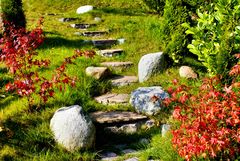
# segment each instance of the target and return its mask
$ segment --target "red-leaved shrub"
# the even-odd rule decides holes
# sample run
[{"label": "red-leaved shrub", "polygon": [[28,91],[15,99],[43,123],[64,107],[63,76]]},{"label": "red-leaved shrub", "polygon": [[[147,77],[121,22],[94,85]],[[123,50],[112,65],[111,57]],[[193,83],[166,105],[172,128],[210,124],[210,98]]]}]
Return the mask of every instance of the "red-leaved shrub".
[{"label": "red-leaved shrub", "polygon": [[68,85],[75,86],[76,78],[68,76],[65,72],[67,65],[72,63],[74,59],[81,56],[92,57],[95,53],[92,51],[76,51],[74,55],[66,58],[60,66],[53,71],[51,80],[39,75],[37,68],[49,67],[50,60],[44,59],[37,59],[38,53],[36,50],[43,42],[44,40],[43,30],[41,29],[42,23],[40,19],[38,27],[30,32],[27,31],[23,28],[15,28],[10,22],[3,37],[0,41],[0,61],[6,64],[12,74],[13,74],[14,80],[6,85],[6,91],[16,91],[17,94],[21,96],[26,96],[28,99],[30,107],[33,102],[33,95],[38,95],[45,102],[51,97],[53,97],[56,89],[62,90],[63,86]]},{"label": "red-leaved shrub", "polygon": [[[240,89],[239,91],[240,85],[239,79],[240,71],[240,66],[239,63],[234,66],[230,72],[230,76],[234,77],[232,84],[228,86],[221,84],[221,79],[218,77],[204,79],[202,84],[197,94],[191,93],[191,88],[184,85],[181,85],[175,89],[169,89],[171,96],[171,98],[165,100],[166,106],[173,102],[174,104],[173,118],[179,123],[179,127],[172,131],[173,137],[172,142],[174,147],[178,151],[179,155],[187,160],[191,160],[194,158],[221,158],[225,160],[229,159],[233,159],[240,154]],[[240,59],[240,54],[236,54],[236,58]],[[176,80],[174,82],[176,85]]]}]

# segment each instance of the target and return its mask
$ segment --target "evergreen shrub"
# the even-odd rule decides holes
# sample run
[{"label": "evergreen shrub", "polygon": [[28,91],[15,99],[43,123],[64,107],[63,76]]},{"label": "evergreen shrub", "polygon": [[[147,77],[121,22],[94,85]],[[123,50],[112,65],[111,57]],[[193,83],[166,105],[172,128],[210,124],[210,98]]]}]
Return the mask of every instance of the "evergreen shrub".
[{"label": "evergreen shrub", "polygon": [[167,0],[144,0],[144,2],[151,10],[155,11],[160,15],[162,16],[164,12],[165,1]]},{"label": "evergreen shrub", "polygon": [[163,45],[163,47],[164,53],[168,54],[174,61],[176,63],[180,63],[182,58],[185,56],[190,54],[189,50],[187,49],[187,45],[191,42],[192,38],[191,34],[190,36],[185,34],[186,29],[181,25],[184,23],[188,23],[191,25],[195,25],[197,17],[196,13],[196,9],[201,7],[200,6],[204,8],[208,6],[209,2],[210,1],[198,0],[166,0],[163,17],[162,24],[160,28],[161,37],[161,41]]},{"label": "evergreen shrub", "polygon": [[23,9],[23,5],[21,0],[1,0],[1,9],[0,13],[2,17],[3,21],[11,22],[11,23],[15,25],[15,27],[26,27],[26,21]]}]

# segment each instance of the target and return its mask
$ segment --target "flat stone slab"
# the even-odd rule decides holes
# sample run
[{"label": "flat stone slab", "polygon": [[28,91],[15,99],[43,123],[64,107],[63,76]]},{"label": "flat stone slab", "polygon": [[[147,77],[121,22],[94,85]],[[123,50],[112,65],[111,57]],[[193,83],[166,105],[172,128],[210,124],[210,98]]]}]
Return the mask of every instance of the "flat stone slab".
[{"label": "flat stone slab", "polygon": [[108,49],[106,50],[100,50],[96,53],[98,54],[105,57],[112,57],[120,55],[123,51],[123,49]]},{"label": "flat stone slab", "polygon": [[92,40],[92,42],[95,47],[110,46],[117,44],[118,41],[115,39],[105,39],[101,40]]},{"label": "flat stone slab", "polygon": [[112,86],[113,85],[114,86],[124,86],[129,85],[133,83],[137,83],[138,81],[138,77],[134,76],[117,76],[111,79]]},{"label": "flat stone slab", "polygon": [[108,33],[107,31],[87,31],[82,33],[83,36],[92,37],[96,37],[104,35]]},{"label": "flat stone slab", "polygon": [[95,24],[71,24],[69,25],[73,28],[80,29],[87,29],[91,27],[97,25]]},{"label": "flat stone slab", "polygon": [[67,22],[76,21],[78,19],[76,18],[60,18],[59,21],[62,22]]},{"label": "flat stone slab", "polygon": [[109,112],[100,111],[96,112],[90,113],[90,117],[92,118],[93,122],[102,123],[100,124],[107,123],[119,123],[124,122],[135,121],[147,119],[147,116],[144,116],[133,112],[125,111],[111,111]]},{"label": "flat stone slab", "polygon": [[101,63],[101,66],[109,67],[116,68],[125,68],[129,67],[133,65],[133,62],[127,61],[129,62],[105,62]]},{"label": "flat stone slab", "polygon": [[105,105],[111,105],[122,104],[126,105],[128,104],[130,95],[128,94],[121,94],[109,93],[111,94],[107,94],[100,96],[94,98],[97,102]]},{"label": "flat stone slab", "polygon": [[123,161],[138,161],[140,160],[136,157],[132,158],[130,158],[126,160]]}]

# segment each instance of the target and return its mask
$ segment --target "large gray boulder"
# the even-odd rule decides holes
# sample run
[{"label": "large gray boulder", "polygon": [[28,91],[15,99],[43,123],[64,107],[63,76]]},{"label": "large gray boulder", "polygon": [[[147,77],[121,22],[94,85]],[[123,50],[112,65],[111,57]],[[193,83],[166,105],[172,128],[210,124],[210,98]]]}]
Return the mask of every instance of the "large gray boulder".
[{"label": "large gray boulder", "polygon": [[152,87],[141,87],[137,89],[131,93],[130,103],[135,109],[138,113],[140,113],[148,115],[154,115],[160,112],[161,109],[163,105],[162,104],[162,100],[169,97],[168,93],[167,93],[159,86],[154,86]]},{"label": "large gray boulder", "polygon": [[156,52],[158,53],[153,53],[145,55],[140,59],[138,66],[138,70],[139,82],[143,82],[147,80],[154,74],[161,71],[165,68],[164,56],[162,52]]},{"label": "large gray boulder", "polygon": [[69,151],[72,151],[80,149],[87,149],[93,146],[94,145],[95,137],[95,128],[92,122],[83,112],[82,107],[81,107],[77,105],[72,105],[74,106],[65,107],[61,108],[55,112],[50,122],[50,127],[54,135],[55,140]]}]

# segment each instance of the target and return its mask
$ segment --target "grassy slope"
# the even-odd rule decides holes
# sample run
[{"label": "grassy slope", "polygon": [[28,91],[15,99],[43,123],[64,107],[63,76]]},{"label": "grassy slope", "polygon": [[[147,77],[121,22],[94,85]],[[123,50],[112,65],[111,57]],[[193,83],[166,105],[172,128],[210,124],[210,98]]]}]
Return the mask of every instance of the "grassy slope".
[{"label": "grassy slope", "polygon": [[[137,64],[141,56],[147,53],[154,52],[161,50],[161,45],[158,41],[158,37],[160,22],[161,18],[156,15],[150,15],[145,13],[146,9],[140,0],[105,0],[100,2],[99,0],[86,0],[82,1],[72,0],[66,0],[62,1],[56,0],[43,0],[41,1],[23,0],[29,29],[34,27],[39,17],[44,16],[44,30],[46,37],[45,44],[38,50],[41,57],[50,59],[52,62],[51,68],[42,74],[49,75],[54,68],[60,64],[64,57],[71,55],[75,49],[88,49],[93,48],[81,42],[86,38],[72,35],[76,30],[68,27],[68,23],[62,23],[58,22],[58,18],[65,17],[78,17],[80,22],[92,22],[95,16],[101,17],[104,21],[92,29],[110,30],[110,34],[105,37],[112,38],[126,38],[126,44],[115,46],[117,48],[123,48],[125,51],[124,55],[116,58],[105,58],[97,57],[92,60],[82,58],[77,61],[75,66],[70,66],[68,72],[79,77],[77,88],[72,90],[68,89],[63,93],[59,93],[47,104],[40,111],[31,113],[27,112],[27,104],[26,100],[15,96],[8,95],[5,99],[1,98],[0,115],[0,120],[5,128],[4,132],[0,132],[0,159],[27,160],[94,160],[96,151],[70,153],[66,152],[55,144],[51,133],[49,129],[49,122],[52,115],[55,110],[60,107],[75,104],[80,104],[88,111],[99,110],[97,109],[110,110],[116,109],[131,110],[131,108],[119,107],[107,107],[99,105],[92,101],[92,96],[108,91],[111,88],[108,82],[100,82],[85,76],[84,71],[87,66],[96,65],[103,61],[118,60],[126,60],[134,62],[134,67],[125,71],[117,71],[121,74],[137,75]],[[115,92],[130,92],[140,86],[161,85],[166,89],[170,81],[174,78],[178,78],[177,70],[172,68],[163,73],[156,76],[144,84],[139,83],[133,86],[116,89],[111,90]],[[86,4],[91,4],[98,7],[93,12],[82,15],[75,15],[76,7]],[[2,80],[2,84],[12,77],[6,76],[6,71],[1,71]],[[57,13],[57,16],[48,16],[47,13]]]}]

